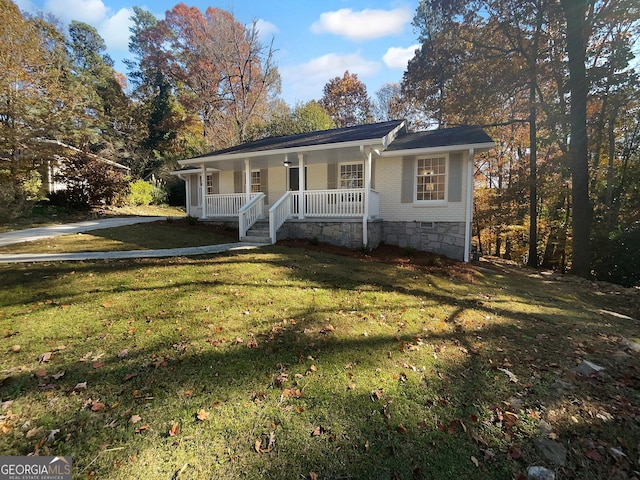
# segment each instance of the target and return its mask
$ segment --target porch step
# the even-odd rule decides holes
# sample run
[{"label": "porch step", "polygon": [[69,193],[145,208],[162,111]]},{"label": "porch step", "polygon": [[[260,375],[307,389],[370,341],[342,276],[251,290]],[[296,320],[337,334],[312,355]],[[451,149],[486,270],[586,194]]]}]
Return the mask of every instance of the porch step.
[{"label": "porch step", "polygon": [[246,236],[240,240],[243,242],[258,243],[271,243],[269,223],[268,219],[261,219],[256,222],[247,232]]}]

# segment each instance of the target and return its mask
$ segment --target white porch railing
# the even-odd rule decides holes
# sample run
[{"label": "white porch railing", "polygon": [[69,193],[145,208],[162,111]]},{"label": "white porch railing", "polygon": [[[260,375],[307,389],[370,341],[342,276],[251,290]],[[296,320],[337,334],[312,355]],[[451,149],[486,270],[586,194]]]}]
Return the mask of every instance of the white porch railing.
[{"label": "white porch railing", "polygon": [[245,237],[247,232],[255,223],[259,219],[263,217],[265,193],[258,193],[248,202],[240,208],[238,213],[239,223],[239,237],[241,241]]},{"label": "white porch railing", "polygon": [[270,238],[272,243],[276,243],[277,239],[277,230],[284,224],[286,220],[294,216],[294,196],[295,198],[295,203],[297,206],[297,192],[287,191],[269,210],[269,216]]},{"label": "white porch railing", "polygon": [[[245,193],[236,193],[232,194],[223,194],[205,195],[205,209],[203,213],[203,218],[212,217],[236,217],[243,206],[245,205],[247,198]],[[252,193],[251,198],[255,197],[258,193]]]},{"label": "white porch railing", "polygon": [[[329,190],[313,190],[305,191],[305,209],[304,216],[320,218],[329,218],[362,217],[364,214],[365,193],[364,189],[331,189]],[[298,202],[294,202],[297,208]]]}]

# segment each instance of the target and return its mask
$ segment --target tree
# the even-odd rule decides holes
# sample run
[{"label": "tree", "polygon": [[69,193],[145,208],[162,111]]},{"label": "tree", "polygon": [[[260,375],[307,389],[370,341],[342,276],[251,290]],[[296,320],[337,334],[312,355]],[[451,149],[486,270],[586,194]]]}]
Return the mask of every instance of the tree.
[{"label": "tree", "polygon": [[336,77],[328,82],[323,89],[323,96],[319,103],[329,114],[339,128],[369,123],[373,121],[372,109],[371,102],[367,93],[366,86],[358,79],[357,74],[350,74],[347,69],[342,78]]},{"label": "tree", "polygon": [[573,220],[572,227],[573,251],[572,271],[576,274],[585,277],[591,274],[590,264],[591,260],[590,234],[592,215],[592,208],[589,196],[589,175],[587,129],[587,96],[588,88],[585,62],[586,58],[585,17],[590,0],[560,0],[565,16],[567,28],[566,41],[569,75],[571,139],[569,152],[571,159],[572,189]]},{"label": "tree", "polygon": [[11,217],[19,215],[31,202],[41,198],[43,181],[49,159],[59,150],[56,145],[42,140],[71,136],[75,126],[81,123],[84,117],[79,86],[71,73],[63,36],[53,25],[40,18],[24,18],[16,6],[10,1],[0,0],[0,69],[3,73],[0,77],[0,193],[0,216]]},{"label": "tree", "polygon": [[425,130],[434,124],[418,105],[414,98],[405,95],[400,84],[396,83],[387,83],[376,92],[376,98],[373,104],[374,120],[380,122],[401,119],[407,120],[411,130]]},{"label": "tree", "polygon": [[168,12],[159,26],[165,37],[163,52],[166,62],[167,74],[172,80],[178,99],[187,111],[197,111],[203,124],[203,134],[206,144],[213,148],[221,148],[243,142],[253,122],[260,122],[265,113],[268,98],[279,90],[279,76],[273,64],[271,46],[265,48],[259,41],[256,22],[247,28],[235,20],[232,14],[220,9],[208,8],[204,15],[195,7],[190,8],[181,3]]}]

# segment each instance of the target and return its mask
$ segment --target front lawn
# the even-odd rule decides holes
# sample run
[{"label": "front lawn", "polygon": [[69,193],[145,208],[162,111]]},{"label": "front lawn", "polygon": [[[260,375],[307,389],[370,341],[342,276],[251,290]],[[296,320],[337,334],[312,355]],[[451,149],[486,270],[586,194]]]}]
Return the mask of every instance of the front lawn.
[{"label": "front lawn", "polygon": [[[0,451],[5,455],[72,455],[75,478],[118,479],[192,479],[219,478],[328,479],[349,478],[384,479],[521,478],[529,466],[544,466],[563,478],[630,478],[639,469],[640,357],[628,340],[639,337],[638,292],[535,272],[506,270],[483,262],[484,268],[421,266],[401,251],[382,262],[284,246],[271,246],[255,251],[206,257],[0,266],[0,400]],[[583,377],[573,369],[585,359],[606,369]]]}]

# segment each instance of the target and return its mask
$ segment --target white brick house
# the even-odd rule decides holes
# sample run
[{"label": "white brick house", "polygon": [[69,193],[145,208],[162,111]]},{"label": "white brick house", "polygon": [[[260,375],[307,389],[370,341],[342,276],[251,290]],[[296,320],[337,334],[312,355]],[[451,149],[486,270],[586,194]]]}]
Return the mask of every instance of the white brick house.
[{"label": "white brick house", "polygon": [[473,190],[473,160],[476,153],[487,151],[495,144],[480,127],[462,127],[409,133],[403,120],[387,122],[259,140],[180,161],[183,169],[173,173],[185,180],[187,213],[202,219],[237,222],[241,241],[261,241],[273,243],[282,238],[315,238],[320,241],[357,248],[364,245],[374,249],[380,242],[444,254],[452,258],[468,261],[470,252]]}]

